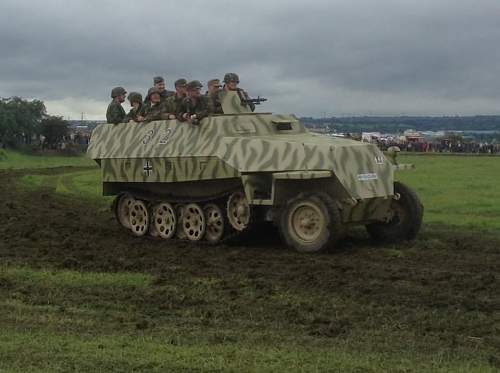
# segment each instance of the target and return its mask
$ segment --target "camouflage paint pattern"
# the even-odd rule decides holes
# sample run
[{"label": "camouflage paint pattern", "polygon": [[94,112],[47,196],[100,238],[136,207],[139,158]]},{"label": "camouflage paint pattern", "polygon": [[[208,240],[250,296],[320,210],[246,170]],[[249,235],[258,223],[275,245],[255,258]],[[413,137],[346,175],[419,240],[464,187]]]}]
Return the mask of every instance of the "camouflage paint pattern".
[{"label": "camouflage paint pattern", "polygon": [[[208,116],[197,125],[171,120],[155,121],[150,123],[102,124],[94,130],[88,150],[88,156],[101,162],[103,183],[159,183],[193,182],[204,180],[240,179],[251,204],[272,205],[276,203],[276,185],[305,185],[296,182],[316,180],[320,188],[342,188],[343,197],[340,201],[344,221],[356,221],[366,219],[381,219],[387,216],[389,203],[393,195],[394,167],[376,146],[352,140],[310,133],[294,115],[274,115],[270,113],[251,113],[248,108],[240,104],[237,94],[230,92],[223,97],[222,104],[225,114]],[[257,190],[265,190],[263,198],[257,195]]]}]

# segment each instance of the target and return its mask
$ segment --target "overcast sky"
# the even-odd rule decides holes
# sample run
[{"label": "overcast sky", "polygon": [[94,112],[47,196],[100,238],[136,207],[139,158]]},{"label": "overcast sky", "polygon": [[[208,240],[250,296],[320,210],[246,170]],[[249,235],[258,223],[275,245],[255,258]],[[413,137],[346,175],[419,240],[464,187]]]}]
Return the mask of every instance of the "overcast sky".
[{"label": "overcast sky", "polygon": [[87,120],[104,118],[111,88],[120,84],[130,91],[147,92],[155,75],[164,75],[169,89],[177,78],[199,79],[204,85],[209,78],[222,78],[225,72],[237,72],[240,77],[240,85],[253,96],[261,95],[270,99],[260,109],[268,111],[296,114],[300,116],[432,114],[500,114],[500,0],[378,0],[280,1],[194,0],[189,1],[145,0],[138,1],[74,0],[56,1],[0,0],[0,97],[18,96],[43,99],[50,114],[78,119],[83,111]]}]

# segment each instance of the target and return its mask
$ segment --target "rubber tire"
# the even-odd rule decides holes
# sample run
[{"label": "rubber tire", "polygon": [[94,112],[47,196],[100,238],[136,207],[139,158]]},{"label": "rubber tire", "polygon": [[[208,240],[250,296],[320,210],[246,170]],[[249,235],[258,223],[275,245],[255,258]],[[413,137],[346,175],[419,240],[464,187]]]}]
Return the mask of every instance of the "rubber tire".
[{"label": "rubber tire", "polygon": [[[325,193],[301,193],[292,199],[288,201],[286,205],[282,208],[279,219],[279,229],[283,240],[287,246],[299,252],[305,252],[310,253],[323,251],[334,246],[338,240],[342,237],[344,230],[339,209],[334,200]],[[290,214],[301,204],[306,202],[315,204],[322,212],[326,221],[325,227],[318,238],[313,243],[306,243],[299,241],[290,233],[288,223]]]},{"label": "rubber tire", "polygon": [[411,188],[400,182],[394,182],[394,193],[398,193],[400,196],[400,200],[393,200],[391,204],[399,204],[406,211],[407,219],[402,222],[396,222],[392,221],[388,222],[379,222],[366,225],[366,228],[369,234],[375,241],[382,242],[395,242],[415,239],[422,225],[423,213],[423,206],[418,196]]}]

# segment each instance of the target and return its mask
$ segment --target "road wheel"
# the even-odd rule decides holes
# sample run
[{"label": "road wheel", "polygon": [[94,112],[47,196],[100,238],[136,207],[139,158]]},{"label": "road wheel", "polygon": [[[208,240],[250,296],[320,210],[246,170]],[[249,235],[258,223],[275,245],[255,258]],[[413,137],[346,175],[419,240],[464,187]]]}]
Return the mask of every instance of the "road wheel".
[{"label": "road wheel", "polygon": [[311,193],[307,194],[301,193],[286,204],[281,212],[280,221],[280,232],[286,244],[290,247],[300,252],[315,252],[323,250],[333,246],[341,236],[343,232],[343,228],[341,220],[340,212],[336,204],[328,195],[320,193]]},{"label": "road wheel", "polygon": [[135,200],[130,208],[130,213],[129,217],[130,225],[132,231],[134,235],[139,236],[144,236],[148,231],[150,218],[149,220],[149,213],[146,205],[143,201],[139,200]]},{"label": "road wheel", "polygon": [[227,214],[228,220],[231,225],[234,229],[238,231],[242,231],[246,229],[250,222],[250,206],[245,196],[244,192],[234,192],[229,198],[227,204]]},{"label": "road wheel", "polygon": [[193,241],[197,241],[202,239],[205,233],[206,227],[206,222],[203,210],[201,208],[198,204],[192,203],[187,205],[186,205],[183,216],[183,226],[184,232],[188,239]]},{"label": "road wheel", "polygon": [[153,222],[152,226],[156,227],[154,230],[162,239],[169,239],[173,237],[175,233],[177,225],[177,219],[175,210],[171,204],[163,202],[157,205],[154,210],[153,215]]},{"label": "road wheel", "polygon": [[366,229],[372,238],[378,241],[391,242],[406,240],[411,240],[415,238],[419,231],[422,223],[423,213],[423,205],[415,192],[404,184],[399,182],[394,182],[394,193],[400,197],[397,199],[393,199],[391,203],[392,216],[390,220],[386,222],[379,222],[366,225]]},{"label": "road wheel", "polygon": [[177,219],[177,225],[175,230],[176,234],[176,237],[182,240],[186,238],[186,235],[183,228],[183,220],[185,208],[185,205],[181,204],[179,204],[175,206],[175,210]]},{"label": "road wheel", "polygon": [[135,200],[133,196],[127,193],[123,193],[118,196],[115,200],[113,206],[114,213],[117,220],[121,225],[127,229],[131,229],[130,220],[130,209]]},{"label": "road wheel", "polygon": [[220,207],[215,204],[211,203],[204,206],[204,210],[206,221],[206,230],[205,237],[208,242],[214,243],[220,241],[224,234],[224,230],[225,226],[224,217],[223,213]]}]

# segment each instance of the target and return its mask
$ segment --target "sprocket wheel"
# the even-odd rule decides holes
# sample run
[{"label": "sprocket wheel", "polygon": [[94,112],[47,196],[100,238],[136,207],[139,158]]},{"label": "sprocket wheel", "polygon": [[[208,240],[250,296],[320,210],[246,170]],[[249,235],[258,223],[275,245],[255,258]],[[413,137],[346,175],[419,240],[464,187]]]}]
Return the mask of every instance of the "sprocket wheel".
[{"label": "sprocket wheel", "polygon": [[185,208],[182,221],[183,227],[184,232],[189,240],[198,241],[202,239],[205,233],[206,227],[206,222],[203,210],[199,205],[194,203],[189,203]]},{"label": "sprocket wheel", "polygon": [[230,223],[234,229],[238,231],[242,231],[246,229],[250,222],[251,213],[249,204],[244,193],[245,192],[234,192],[229,198],[227,204],[227,216]]},{"label": "sprocket wheel", "polygon": [[177,225],[177,218],[175,210],[170,203],[163,202],[157,205],[154,210],[153,217],[153,223],[154,229],[161,238],[165,239],[169,239],[173,237],[175,233]]},{"label": "sprocket wheel", "polygon": [[222,211],[220,207],[213,203],[210,203],[204,206],[204,210],[206,221],[206,231],[205,236],[206,240],[212,243],[220,241],[224,234],[224,226],[225,228],[224,220],[224,216]]},{"label": "sprocket wheel", "polygon": [[130,226],[132,231],[134,235],[139,236],[144,236],[148,231],[150,218],[149,220],[149,214],[148,209],[146,205],[143,201],[139,200],[135,200],[133,204],[131,205],[130,210]]}]

